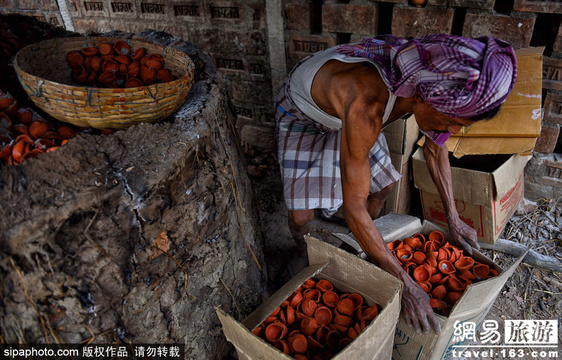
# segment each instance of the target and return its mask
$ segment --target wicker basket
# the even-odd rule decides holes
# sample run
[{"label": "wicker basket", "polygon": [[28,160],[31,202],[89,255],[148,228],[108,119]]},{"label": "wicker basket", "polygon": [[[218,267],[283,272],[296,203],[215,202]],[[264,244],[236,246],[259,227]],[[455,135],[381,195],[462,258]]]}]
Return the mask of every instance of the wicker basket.
[{"label": "wicker basket", "polygon": [[58,120],[85,127],[89,126],[100,129],[108,128],[119,129],[141,122],[157,122],[167,117],[177,110],[183,103],[193,83],[194,75],[194,64],[188,55],[176,49],[134,40],[125,40],[133,51],[140,47],[145,47],[148,53],[155,53],[164,57],[165,65],[177,79],[170,82],[132,88],[97,88],[73,84],[70,68],[66,65],[66,54],[70,51],[92,46],[96,46],[104,42],[113,43],[120,39],[97,37],[73,37],[48,40],[28,46],[18,52],[14,64],[20,83],[37,106]]}]

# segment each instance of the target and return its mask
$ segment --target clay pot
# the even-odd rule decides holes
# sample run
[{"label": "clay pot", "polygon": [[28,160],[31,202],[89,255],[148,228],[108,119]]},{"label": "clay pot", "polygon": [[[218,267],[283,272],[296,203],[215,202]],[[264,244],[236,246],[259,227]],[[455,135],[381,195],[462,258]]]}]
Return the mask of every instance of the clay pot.
[{"label": "clay pot", "polygon": [[[330,281],[323,279],[322,279],[318,281],[316,285],[316,288],[323,293],[327,292],[328,291],[332,291],[333,289],[333,285]],[[161,71],[165,71],[163,70],[159,71],[158,73],[159,75]]]},{"label": "clay pot", "polygon": [[400,240],[395,240],[395,241],[388,243],[387,244],[388,249],[392,251],[398,249],[398,248],[402,243],[402,241]]},{"label": "clay pot", "polygon": [[460,271],[458,275],[459,278],[466,281],[471,281],[475,279],[475,277],[471,271],[466,270],[464,271]]},{"label": "clay pot", "polygon": [[112,45],[106,42],[99,45],[98,44],[98,49],[101,56],[113,54],[113,50]]},{"label": "clay pot", "polygon": [[317,307],[317,303],[315,301],[308,299],[304,299],[301,304],[301,312],[307,316],[313,316],[315,311]]},{"label": "clay pot", "polygon": [[456,269],[460,272],[468,270],[472,267],[474,263],[474,259],[470,257],[460,257],[454,264]]},{"label": "clay pot", "polygon": [[446,275],[454,273],[456,270],[451,262],[446,260],[445,260],[438,262],[438,267],[437,267],[440,272]]},{"label": "clay pot", "polygon": [[352,326],[353,320],[350,316],[348,316],[341,314],[337,314],[334,318],[334,324],[340,325],[346,327]]},{"label": "clay pot", "polygon": [[302,334],[297,333],[290,337],[289,340],[288,344],[291,351],[296,354],[301,354],[306,352],[308,348],[308,342],[306,336]]},{"label": "clay pot", "polygon": [[466,286],[455,276],[453,275],[448,279],[447,283],[448,289],[454,292],[463,292]]},{"label": "clay pot", "polygon": [[302,302],[303,298],[303,296],[301,292],[295,292],[290,301],[290,306],[294,308],[298,308],[296,307]]},{"label": "clay pot", "polygon": [[355,308],[353,309],[355,310],[360,307],[361,307],[364,301],[363,296],[357,293],[351,293],[347,298],[351,300],[354,304]]},{"label": "clay pot", "polygon": [[440,261],[449,260],[450,256],[450,253],[448,249],[443,247],[438,250],[438,255],[437,260]]},{"label": "clay pot", "polygon": [[304,292],[303,293],[305,299],[313,300],[313,301],[317,303],[320,302],[322,294],[321,294],[320,290],[316,289],[309,289]]},{"label": "clay pot", "polygon": [[411,275],[412,275],[413,270],[416,268],[416,264],[413,262],[410,261],[406,263],[402,266],[404,270],[404,271]]},{"label": "clay pot", "polygon": [[96,56],[98,53],[98,49],[95,47],[84,47],[86,48],[82,48],[80,51],[85,57],[89,57]]},{"label": "clay pot", "polygon": [[415,268],[413,272],[413,276],[415,280],[421,282],[425,282],[429,281],[430,277],[430,273],[429,272],[425,266],[420,266],[416,268]]},{"label": "clay pot", "polygon": [[436,299],[442,300],[446,296],[447,292],[445,286],[443,285],[438,285],[438,286],[434,288],[431,294]]},{"label": "clay pot", "polygon": [[475,278],[478,279],[486,279],[489,273],[489,266],[485,264],[479,263],[475,263],[472,268],[472,274],[473,272]]},{"label": "clay pot", "polygon": [[315,333],[315,332],[319,326],[319,325],[316,319],[312,317],[306,317],[301,320],[300,324],[300,328],[303,334],[307,335],[311,335]]},{"label": "clay pot", "polygon": [[41,137],[49,128],[49,126],[46,122],[40,121],[33,121],[29,127],[29,133],[33,138],[37,139]]},{"label": "clay pot", "polygon": [[431,293],[430,292],[432,288],[431,283],[427,282],[423,282],[417,281],[416,282],[424,292],[429,293]]},{"label": "clay pot", "polygon": [[163,68],[163,63],[159,61],[155,60],[147,60],[145,64],[146,67],[153,69],[157,71]]},{"label": "clay pot", "polygon": [[451,276],[455,276],[451,274],[452,275],[443,275],[441,279],[440,280],[436,282],[436,285],[445,285]]},{"label": "clay pot", "polygon": [[139,87],[143,85],[141,80],[138,79],[133,77],[134,78],[129,78],[126,83],[126,87],[128,88]]},{"label": "clay pot", "polygon": [[439,248],[440,244],[435,241],[432,241],[428,240],[424,245],[423,249],[426,254],[432,251],[437,251]]},{"label": "clay pot", "polygon": [[331,323],[332,319],[332,314],[331,310],[327,307],[323,306],[318,306],[314,313],[314,317],[316,320],[318,324],[325,325]]},{"label": "clay pot", "polygon": [[418,233],[411,236],[414,238],[418,238],[422,243],[423,245],[426,241],[426,239],[424,235],[420,233]]},{"label": "clay pot", "polygon": [[72,68],[82,65],[84,61],[84,58],[80,52],[76,51],[71,51],[67,53],[66,58],[67,64]]},{"label": "clay pot", "polygon": [[329,307],[336,307],[336,306],[339,301],[339,297],[335,292],[331,291],[325,291],[322,296],[322,300],[325,305]]},{"label": "clay pot", "polygon": [[345,299],[340,299],[340,301],[338,302],[336,307],[338,311],[342,314],[350,316],[352,315],[355,309],[355,305],[352,300],[348,298],[343,298]]},{"label": "clay pot", "polygon": [[120,55],[118,55],[113,59],[119,63],[127,65],[131,63],[132,61],[128,56]]},{"label": "clay pot", "polygon": [[429,234],[428,238],[430,241],[434,241],[438,243],[436,244],[442,245],[445,240],[444,234],[439,231],[434,231]]},{"label": "clay pot", "polygon": [[107,60],[103,63],[102,70],[104,72],[117,72],[119,69],[119,63],[118,63],[114,60]]},{"label": "clay pot", "polygon": [[267,339],[271,342],[273,342],[278,341],[282,339],[286,336],[288,332],[288,328],[284,324],[279,321],[275,321],[271,323],[265,328],[265,334]]},{"label": "clay pot", "polygon": [[422,264],[426,259],[426,254],[420,251],[417,251],[413,253],[412,261],[418,265]]},{"label": "clay pot", "polygon": [[115,81],[116,77],[114,72],[110,71],[105,71],[98,77],[98,81],[103,84],[106,85],[111,84]]},{"label": "clay pot", "polygon": [[435,298],[431,298],[430,301],[430,306],[435,310],[440,310],[444,307],[444,303],[440,300]]},{"label": "clay pot", "polygon": [[374,304],[367,309],[363,311],[362,316],[360,319],[361,321],[365,320],[370,321],[374,320],[379,313],[378,305]]},{"label": "clay pot", "polygon": [[125,42],[121,40],[117,40],[113,46],[114,51],[119,55],[129,55],[131,50],[129,45]]},{"label": "clay pot", "polygon": [[146,50],[145,48],[138,48],[133,54],[131,57],[132,60],[139,60],[143,58],[145,56]]}]

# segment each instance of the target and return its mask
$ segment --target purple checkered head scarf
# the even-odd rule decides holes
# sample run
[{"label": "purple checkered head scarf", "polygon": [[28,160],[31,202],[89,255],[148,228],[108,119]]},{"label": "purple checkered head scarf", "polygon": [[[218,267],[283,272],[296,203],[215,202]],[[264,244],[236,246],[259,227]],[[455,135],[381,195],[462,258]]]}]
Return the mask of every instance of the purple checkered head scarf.
[{"label": "purple checkered head scarf", "polygon": [[349,44],[338,47],[337,51],[351,56],[371,58],[380,64],[381,72],[385,81],[395,95],[403,97],[412,97],[417,93],[438,111],[449,116],[461,118],[470,118],[493,109],[503,103],[516,82],[517,61],[514,49],[506,42],[490,37],[482,37],[473,39],[443,34],[436,34],[417,38],[409,41],[389,35],[384,35],[373,38],[365,38],[359,43]]}]

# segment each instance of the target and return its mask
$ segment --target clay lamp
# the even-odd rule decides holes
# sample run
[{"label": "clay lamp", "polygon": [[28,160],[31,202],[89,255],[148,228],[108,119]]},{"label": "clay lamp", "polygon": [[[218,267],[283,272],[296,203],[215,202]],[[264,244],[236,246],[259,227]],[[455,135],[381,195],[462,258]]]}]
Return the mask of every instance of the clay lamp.
[{"label": "clay lamp", "polygon": [[329,307],[336,307],[337,304],[339,300],[339,296],[333,291],[327,291],[323,293],[322,298],[323,303]]},{"label": "clay lamp", "polygon": [[494,277],[499,276],[499,272],[496,270],[492,268],[490,268],[489,271],[489,277]]},{"label": "clay lamp", "polygon": [[325,340],[325,344],[329,349],[334,350],[338,350],[338,345],[341,339],[341,336],[339,332],[335,330],[332,330],[326,334]]},{"label": "clay lamp", "polygon": [[83,64],[84,60],[84,58],[80,52],[76,51],[71,51],[67,53],[66,58],[67,63],[71,68],[79,66]]},{"label": "clay lamp", "polygon": [[281,340],[273,343],[274,347],[275,347],[279,350],[285,354],[289,355],[289,347],[286,341],[285,340]]},{"label": "clay lamp", "polygon": [[411,260],[413,255],[411,251],[404,249],[401,248],[401,249],[396,250],[396,256],[398,259],[402,264],[406,263]]},{"label": "clay lamp", "polygon": [[441,310],[444,306],[444,305],[443,301],[440,300],[435,298],[431,298],[430,301],[430,305],[434,310],[435,311]]},{"label": "clay lamp", "polygon": [[419,265],[423,263],[426,259],[426,254],[420,251],[415,251],[413,254],[412,260],[415,264]]},{"label": "clay lamp", "polygon": [[355,339],[362,331],[361,325],[358,323],[357,323],[352,327],[350,327],[347,333],[348,335],[351,339]]},{"label": "clay lamp", "polygon": [[410,246],[414,250],[421,250],[423,247],[423,245],[420,239],[416,237],[410,237],[412,238],[408,238],[404,239],[404,243]]},{"label": "clay lamp", "polygon": [[446,289],[444,285],[438,285],[438,286],[434,288],[431,294],[433,297],[433,298],[441,300],[445,297],[447,293]]},{"label": "clay lamp", "polygon": [[428,282],[424,282],[416,281],[416,282],[424,292],[429,293],[430,293],[432,287],[430,283]]},{"label": "clay lamp", "polygon": [[428,240],[424,245],[423,249],[426,254],[429,252],[433,251],[437,251],[439,249],[439,245],[436,241],[432,241]]},{"label": "clay lamp", "polygon": [[175,78],[171,73],[169,74],[164,76],[159,80],[163,83],[165,83],[170,82],[175,80]]},{"label": "clay lamp", "polygon": [[29,135],[29,128],[28,126],[24,124],[18,123],[19,124],[14,124],[12,127],[13,129],[22,134]]},{"label": "clay lamp", "polygon": [[106,42],[99,45],[98,44],[98,48],[100,55],[109,55],[113,53],[113,50],[112,45]]},{"label": "clay lamp", "polygon": [[340,299],[340,300],[337,304],[336,309],[342,314],[350,316],[352,315],[355,309],[355,305],[353,301],[352,300],[348,298],[343,298],[345,299]]},{"label": "clay lamp", "polygon": [[278,307],[268,316],[273,317],[277,316],[280,311],[280,307]]},{"label": "clay lamp", "polygon": [[314,317],[316,320],[318,324],[324,325],[328,325],[332,320],[332,313],[330,309],[328,307],[324,306],[320,306],[318,307],[317,307],[314,313]]},{"label": "clay lamp", "polygon": [[85,57],[89,57],[96,56],[98,53],[98,49],[94,47],[86,47],[79,50]]},{"label": "clay lamp", "polygon": [[462,292],[465,288],[466,287],[461,280],[459,280],[456,276],[452,275],[448,278],[447,284],[448,288],[453,292]]},{"label": "clay lamp", "polygon": [[0,151],[0,159],[3,160],[8,160],[10,157],[11,156],[14,145],[15,144],[11,143],[7,145],[2,149]]},{"label": "clay lamp", "polygon": [[449,260],[449,259],[451,255],[449,249],[442,247],[438,249],[438,255],[437,259],[438,261]]},{"label": "clay lamp", "polygon": [[[167,77],[172,76],[173,78],[171,71],[168,69],[161,69],[157,71],[157,77],[160,81],[164,82],[164,79],[169,78]],[[332,284],[332,289],[328,289],[331,290],[333,289],[333,285]],[[331,284],[329,281],[325,280],[326,281]],[[321,279],[319,282],[322,281]],[[317,287],[318,289],[318,284]]]},{"label": "clay lamp", "polygon": [[278,320],[279,320],[277,316],[273,316],[271,315],[269,316],[262,322],[266,325],[268,325]]},{"label": "clay lamp", "polygon": [[306,317],[308,317],[298,309],[295,309],[295,321],[300,323],[300,321]]},{"label": "clay lamp", "polygon": [[341,338],[339,343],[338,344],[338,350],[342,350],[350,344],[350,343],[354,340],[348,337],[343,337],[345,338]]},{"label": "clay lamp", "polygon": [[303,292],[303,294],[305,299],[313,300],[315,302],[320,302],[322,294],[321,294],[320,290],[316,289],[308,289]]},{"label": "clay lamp", "polygon": [[49,126],[46,122],[42,121],[33,121],[29,127],[29,133],[32,137],[36,139],[41,137],[45,132],[49,130]]},{"label": "clay lamp", "polygon": [[455,303],[461,298],[462,294],[460,292],[456,292],[452,291],[448,293],[445,299],[446,303],[450,305],[450,306],[454,306]]},{"label": "clay lamp", "polygon": [[53,141],[46,139],[38,139],[35,144],[37,148],[44,150],[46,150],[51,147],[55,145]]},{"label": "clay lamp", "polygon": [[23,141],[19,141],[13,146],[12,151],[12,155],[11,155],[14,161],[18,163],[21,163],[25,154],[29,149],[29,144]]},{"label": "clay lamp", "polygon": [[430,267],[436,269],[437,269],[438,264],[437,259],[437,252],[433,251],[435,252],[432,252],[426,253],[426,261],[429,266]]},{"label": "clay lamp", "polygon": [[155,61],[164,62],[164,58],[160,55],[155,53],[151,53],[146,56],[147,61]]},{"label": "clay lamp", "polygon": [[308,299],[304,299],[300,305],[302,313],[306,315],[307,316],[313,316],[314,313],[317,307],[317,303],[315,301]]},{"label": "clay lamp", "polygon": [[97,72],[101,70],[103,64],[103,60],[99,57],[98,56],[94,56],[94,57],[89,58],[91,70],[95,72]]},{"label": "clay lamp", "polygon": [[132,61],[130,57],[123,55],[119,55],[115,57],[114,60],[121,64],[129,65]]},{"label": "clay lamp", "polygon": [[405,272],[408,272],[406,273],[411,274],[416,267],[416,264],[414,262],[410,261],[402,265]]},{"label": "clay lamp", "polygon": [[430,241],[434,241],[438,243],[436,244],[442,245],[445,239],[444,234],[439,231],[434,231],[429,234],[428,238]]},{"label": "clay lamp", "polygon": [[392,242],[387,243],[387,245],[388,249],[392,251],[398,249],[398,248],[402,243],[402,241],[400,240],[395,240]]},{"label": "clay lamp", "polygon": [[[320,279],[316,285],[316,288],[323,293],[327,292],[328,291],[332,291],[333,289],[333,285],[330,281],[323,279]],[[162,70],[158,72],[160,74]]]},{"label": "clay lamp", "polygon": [[119,63],[118,63],[114,60],[107,60],[103,63],[102,70],[103,72],[107,72],[112,71],[110,72],[115,72],[119,70]]},{"label": "clay lamp", "polygon": [[6,95],[2,96],[4,97],[0,97],[0,110],[3,110],[8,108],[14,104],[16,102],[14,98],[10,96]]},{"label": "clay lamp", "polygon": [[287,326],[289,326],[289,324],[288,324],[286,319],[285,312],[280,312],[277,316],[277,317],[281,322]]},{"label": "clay lamp", "polygon": [[76,76],[75,77],[75,81],[80,84],[82,84],[86,82],[90,74],[86,71],[83,65],[82,66],[83,70],[84,70],[80,75]]},{"label": "clay lamp", "polygon": [[110,54],[108,55],[101,55],[101,59],[105,62],[105,61],[114,60],[116,56],[117,55]]},{"label": "clay lamp", "polygon": [[437,267],[440,272],[446,275],[454,273],[456,270],[451,262],[446,260],[445,260],[438,262],[438,267]]},{"label": "clay lamp", "polygon": [[115,78],[115,73],[111,71],[105,71],[98,77],[98,81],[103,84],[106,85],[113,83],[115,81],[116,77]]},{"label": "clay lamp", "polygon": [[365,320],[367,321],[371,321],[375,319],[378,316],[379,312],[378,306],[375,304],[363,311],[362,316],[360,319],[361,321]]},{"label": "clay lamp", "polygon": [[146,67],[153,69],[157,71],[162,69],[163,67],[163,63],[159,61],[155,60],[147,60],[145,64]]},{"label": "clay lamp", "polygon": [[353,309],[355,310],[359,308],[363,305],[364,300],[363,296],[357,293],[351,293],[347,298],[351,300],[354,304],[355,308]]},{"label": "clay lamp", "polygon": [[139,48],[135,50],[131,57],[132,60],[138,60],[142,59],[145,56],[146,50],[145,48]]},{"label": "clay lamp", "polygon": [[307,339],[305,335],[300,333],[297,333],[289,337],[289,341],[288,344],[291,351],[296,354],[302,354],[306,352],[308,348],[308,343]]},{"label": "clay lamp", "polygon": [[331,329],[327,326],[323,325],[320,325],[316,331],[314,337],[315,335],[315,338],[318,342],[323,343],[325,339],[326,336]]},{"label": "clay lamp", "polygon": [[303,284],[302,286],[305,288],[310,289],[312,289],[316,287],[316,281],[312,279],[307,279]]},{"label": "clay lamp", "polygon": [[261,334],[264,327],[263,324],[261,324],[258,326],[253,330],[252,331],[253,334],[259,337],[260,337]]},{"label": "clay lamp", "polygon": [[131,50],[129,45],[125,42],[121,40],[118,40],[113,46],[114,51],[119,55],[129,55]]},{"label": "clay lamp", "polygon": [[464,271],[460,271],[458,275],[459,278],[466,281],[470,281],[475,280],[475,277],[471,271],[465,270]]},{"label": "clay lamp", "polygon": [[300,328],[303,334],[307,335],[311,335],[314,334],[317,329],[318,329],[319,325],[316,319],[311,317],[306,317],[301,320],[300,324]]},{"label": "clay lamp", "polygon": [[46,152],[51,152],[55,151],[60,147],[58,146],[54,146],[46,150]]},{"label": "clay lamp", "polygon": [[474,259],[470,257],[464,257],[464,256],[457,259],[454,264],[455,268],[460,272],[468,270],[472,267],[474,263]]},{"label": "clay lamp", "polygon": [[307,336],[307,340],[308,346],[309,349],[314,351],[315,350],[319,350],[323,348],[323,345],[311,336]]},{"label": "clay lamp", "polygon": [[278,341],[282,339],[287,335],[288,331],[288,329],[284,324],[277,320],[268,325],[265,329],[265,334],[267,339],[271,342],[273,342]]},{"label": "clay lamp", "polygon": [[294,308],[298,308],[297,307],[301,302],[303,300],[303,296],[301,292],[300,291],[298,292],[293,293],[293,295],[290,301],[290,306]]},{"label": "clay lamp", "polygon": [[431,277],[429,272],[427,268],[424,266],[417,266],[413,271],[413,276],[415,280],[421,282],[425,282],[429,281],[430,277]]},{"label": "clay lamp", "polygon": [[138,79],[134,77],[127,79],[126,86],[128,88],[139,87],[143,85],[141,81],[141,80]]},{"label": "clay lamp", "polygon": [[126,64],[124,64],[120,63],[119,66],[118,72],[123,75],[128,75],[128,68]]},{"label": "clay lamp", "polygon": [[423,245],[426,241],[426,239],[424,235],[420,233],[418,233],[411,236],[414,238],[418,238],[421,242]]},{"label": "clay lamp", "polygon": [[442,311],[443,315],[446,317],[448,317],[449,316],[452,309],[452,306],[449,305],[445,303],[444,304]]},{"label": "clay lamp", "polygon": [[284,309],[285,316],[286,322],[288,326],[292,325],[295,321],[295,312],[294,308],[289,305],[287,305]]},{"label": "clay lamp", "polygon": [[475,278],[480,280],[485,279],[486,279],[489,273],[489,266],[485,264],[479,263],[475,263],[472,268],[472,273],[474,274]]},{"label": "clay lamp", "polygon": [[[33,114],[32,112],[25,108],[20,108],[16,114],[17,119],[19,122],[24,124],[28,126],[31,125],[33,118]],[[6,119],[9,123],[10,126],[12,123],[10,119],[7,114],[4,113],[0,113],[0,119]]]},{"label": "clay lamp", "polygon": [[140,63],[137,61],[135,61],[130,64],[129,64],[127,68],[127,72],[130,77],[136,77],[140,72]]},{"label": "clay lamp", "polygon": [[97,73],[94,71],[92,71],[88,77],[85,82],[86,85],[93,86],[95,85],[97,77]]},{"label": "clay lamp", "polygon": [[452,246],[451,249],[452,252],[455,256],[455,261],[457,261],[463,257],[463,250],[455,246]]},{"label": "clay lamp", "polygon": [[413,249],[410,245],[406,244],[403,242],[398,246],[397,250],[401,249],[408,250],[412,252],[413,250]]},{"label": "clay lamp", "polygon": [[340,325],[347,328],[348,327],[352,325],[353,321],[351,317],[341,314],[337,314],[334,318],[334,324],[339,325]]},{"label": "clay lamp", "polygon": [[446,275],[442,276],[441,280],[437,281],[436,284],[437,285],[445,285],[451,276],[455,276],[451,274],[452,275]]},{"label": "clay lamp", "polygon": [[295,360],[309,360],[309,357],[307,355],[303,354],[295,354],[294,357]]}]

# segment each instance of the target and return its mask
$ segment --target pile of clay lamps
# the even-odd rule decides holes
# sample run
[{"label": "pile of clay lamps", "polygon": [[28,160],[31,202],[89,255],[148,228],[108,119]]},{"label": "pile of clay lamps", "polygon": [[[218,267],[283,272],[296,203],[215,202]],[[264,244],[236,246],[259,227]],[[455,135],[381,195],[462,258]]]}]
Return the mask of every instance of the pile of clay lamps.
[{"label": "pile of clay lamps", "polygon": [[335,289],[332,283],[324,279],[319,280],[309,279],[277,308],[269,317],[253,330],[254,334],[271,344],[282,352],[297,359],[304,359],[319,360],[330,359],[355,339],[375,318],[379,312],[377,305],[368,306],[364,301],[363,296],[357,293],[342,293]]},{"label": "pile of clay lamps", "polygon": [[396,240],[386,245],[403,268],[430,297],[430,303],[435,312],[441,315],[448,316],[452,308],[462,295],[467,286],[473,283],[493,277],[499,273],[488,265],[476,261],[470,256],[466,255],[463,250],[446,242],[443,234],[438,231],[433,231],[426,237],[421,234],[416,234],[403,240]]},{"label": "pile of clay lamps", "polygon": [[164,68],[164,60],[162,56],[154,53],[146,54],[146,48],[138,48],[133,52],[130,46],[121,39],[112,44],[104,42],[97,47],[85,47],[81,49],[68,52],[66,56],[66,62],[71,69],[73,81],[81,85],[105,88],[129,88],[168,82],[175,80],[171,70]]},{"label": "pile of clay lamps", "polygon": [[[46,152],[51,152],[56,150],[67,143],[69,139],[76,135],[78,132],[87,130],[90,128],[76,128],[60,124],[56,126],[47,121],[27,107],[20,107],[17,100],[8,93],[5,93],[0,90],[0,161],[3,165],[7,164],[15,166],[20,165],[24,160],[35,157]],[[103,130],[102,133],[107,134],[113,133],[111,130]]]}]

